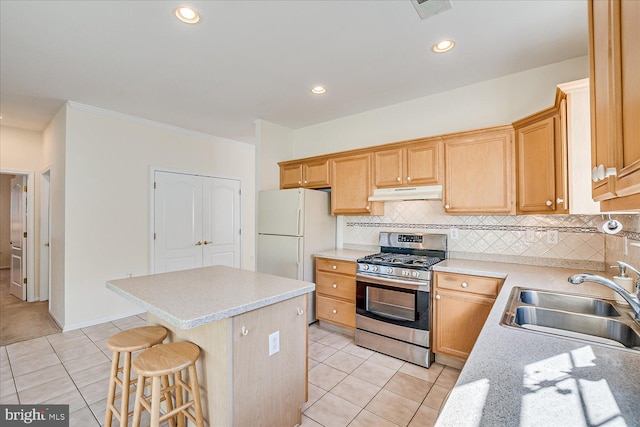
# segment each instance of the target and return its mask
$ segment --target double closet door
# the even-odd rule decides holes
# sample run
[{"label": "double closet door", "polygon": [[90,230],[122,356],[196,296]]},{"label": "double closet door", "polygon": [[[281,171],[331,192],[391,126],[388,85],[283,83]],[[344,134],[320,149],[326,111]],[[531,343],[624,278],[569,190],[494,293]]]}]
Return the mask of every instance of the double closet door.
[{"label": "double closet door", "polygon": [[236,180],[185,174],[155,171],[154,180],[154,273],[160,273],[216,265],[240,267],[240,181]]}]

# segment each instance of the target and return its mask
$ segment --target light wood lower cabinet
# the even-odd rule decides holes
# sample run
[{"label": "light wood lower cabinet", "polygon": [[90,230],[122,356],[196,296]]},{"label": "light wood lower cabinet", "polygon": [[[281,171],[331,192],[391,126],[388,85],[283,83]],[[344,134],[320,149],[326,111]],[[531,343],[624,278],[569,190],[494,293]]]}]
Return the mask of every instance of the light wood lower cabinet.
[{"label": "light wood lower cabinet", "polygon": [[326,258],[316,258],[316,315],[319,320],[329,322],[350,328],[355,328],[356,270],[356,263],[352,261],[338,260]]},{"label": "light wood lower cabinet", "polygon": [[496,297],[503,283],[502,279],[451,273],[435,272],[434,277],[433,332],[433,351],[437,354],[442,354],[462,360],[466,360],[490,312]]}]

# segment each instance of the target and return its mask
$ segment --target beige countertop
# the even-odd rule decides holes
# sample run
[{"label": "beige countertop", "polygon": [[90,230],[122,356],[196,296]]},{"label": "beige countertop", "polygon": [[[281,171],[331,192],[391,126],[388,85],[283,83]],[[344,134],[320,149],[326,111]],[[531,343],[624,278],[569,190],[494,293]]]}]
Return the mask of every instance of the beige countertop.
[{"label": "beige countertop", "polygon": [[577,285],[568,283],[567,278],[574,273],[587,272],[583,270],[449,259],[434,266],[434,270],[506,278],[502,289],[467,361],[437,420],[436,426],[574,426],[603,425],[640,426],[640,353],[556,336],[501,326],[500,322],[513,286],[552,290],[612,298],[614,292],[598,284],[588,283]]},{"label": "beige countertop", "polygon": [[256,309],[314,291],[316,284],[257,272],[222,266],[213,266],[173,272],[149,275],[108,281],[106,287],[124,298],[137,304],[156,316],[181,329],[189,329]]},{"label": "beige countertop", "polygon": [[314,254],[315,257],[335,259],[350,261],[355,261],[359,258],[378,252],[379,251],[374,250],[370,251],[361,250],[345,249],[334,249],[336,250],[331,250],[319,252]]}]

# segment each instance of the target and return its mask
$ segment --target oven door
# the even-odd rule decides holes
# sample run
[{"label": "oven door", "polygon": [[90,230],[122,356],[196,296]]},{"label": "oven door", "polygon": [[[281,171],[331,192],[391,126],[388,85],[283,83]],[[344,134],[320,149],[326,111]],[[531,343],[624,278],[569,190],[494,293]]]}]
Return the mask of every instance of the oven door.
[{"label": "oven door", "polygon": [[428,284],[398,283],[388,280],[358,274],[356,285],[356,313],[361,316],[378,321],[408,328],[429,331],[430,327],[430,296]]}]

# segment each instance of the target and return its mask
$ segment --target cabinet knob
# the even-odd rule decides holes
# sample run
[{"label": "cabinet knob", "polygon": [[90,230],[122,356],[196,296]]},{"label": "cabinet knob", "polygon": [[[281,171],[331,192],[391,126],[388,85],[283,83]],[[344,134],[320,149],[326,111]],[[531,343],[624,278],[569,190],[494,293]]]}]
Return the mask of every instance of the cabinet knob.
[{"label": "cabinet knob", "polygon": [[304,184],[308,184],[308,181],[306,180],[304,180]]},{"label": "cabinet knob", "polygon": [[298,315],[302,315],[304,312],[304,310],[299,307],[297,307],[297,313]]},{"label": "cabinet knob", "polygon": [[436,295],[435,297],[438,301],[439,300],[441,299],[440,295]]},{"label": "cabinet knob", "polygon": [[467,288],[468,286],[469,285],[465,282],[462,282],[461,285],[462,288]]},{"label": "cabinet knob", "polygon": [[296,182],[300,185],[301,183],[301,181]]},{"label": "cabinet knob", "polygon": [[337,314],[337,310],[335,309],[333,310],[332,311],[333,314]]},{"label": "cabinet knob", "polygon": [[610,176],[616,176],[617,174],[616,168],[608,168],[601,164],[600,165],[592,169],[592,181],[597,182],[606,178]]},{"label": "cabinet knob", "polygon": [[244,336],[246,336],[249,332],[249,330],[244,326],[242,326],[241,330],[241,334]]},{"label": "cabinet knob", "polygon": [[446,208],[444,209],[449,209],[450,208],[450,204],[449,206],[448,204],[444,206]]},{"label": "cabinet knob", "polygon": [[548,200],[545,202],[546,206],[551,207],[553,203],[551,200]]},{"label": "cabinet knob", "polygon": [[337,265],[332,265],[332,269],[335,270],[337,269]]},{"label": "cabinet knob", "polygon": [[397,182],[401,182],[401,177],[397,177]]},{"label": "cabinet knob", "polygon": [[412,178],[409,176],[407,178],[408,183],[409,182],[410,182]]},{"label": "cabinet knob", "polygon": [[557,204],[561,204],[564,203],[564,199],[560,198],[557,198]]},{"label": "cabinet knob", "polygon": [[335,290],[337,288],[337,284],[335,283],[332,285]]},{"label": "cabinet knob", "polygon": [[370,210],[370,206],[368,204],[366,207],[366,210]]}]

